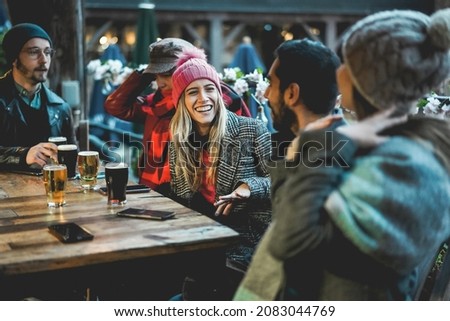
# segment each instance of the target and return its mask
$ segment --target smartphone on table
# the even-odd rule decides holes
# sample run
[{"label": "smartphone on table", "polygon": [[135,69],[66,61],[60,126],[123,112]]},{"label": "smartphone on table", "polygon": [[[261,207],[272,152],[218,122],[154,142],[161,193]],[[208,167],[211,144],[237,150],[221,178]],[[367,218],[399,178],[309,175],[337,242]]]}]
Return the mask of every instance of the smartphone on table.
[{"label": "smartphone on table", "polygon": [[[139,193],[145,193],[150,192],[150,188],[147,186],[143,184],[138,184],[134,185],[127,185],[126,190],[126,194]],[[100,194],[107,195],[107,190],[106,186],[104,186],[99,188]]]},{"label": "smartphone on table", "polygon": [[128,208],[123,210],[116,213],[119,216],[123,217],[140,218],[145,219],[164,220],[172,218],[175,216],[175,212],[171,211],[154,210],[137,208]]},{"label": "smartphone on table", "polygon": [[63,223],[55,224],[48,226],[49,232],[62,242],[65,243],[73,243],[83,241],[91,240],[95,237],[86,229],[73,222]]}]

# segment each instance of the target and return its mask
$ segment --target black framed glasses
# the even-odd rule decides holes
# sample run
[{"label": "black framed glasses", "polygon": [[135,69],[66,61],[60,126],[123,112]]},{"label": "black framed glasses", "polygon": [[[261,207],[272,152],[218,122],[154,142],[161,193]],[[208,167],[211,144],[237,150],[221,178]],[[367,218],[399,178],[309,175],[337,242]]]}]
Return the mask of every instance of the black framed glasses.
[{"label": "black framed glasses", "polygon": [[53,58],[53,57],[55,54],[56,50],[52,48],[47,48],[43,49],[36,47],[31,47],[33,48],[28,48],[23,50],[23,52],[27,53],[28,57],[31,59],[35,60],[39,59],[43,54],[46,58]]}]

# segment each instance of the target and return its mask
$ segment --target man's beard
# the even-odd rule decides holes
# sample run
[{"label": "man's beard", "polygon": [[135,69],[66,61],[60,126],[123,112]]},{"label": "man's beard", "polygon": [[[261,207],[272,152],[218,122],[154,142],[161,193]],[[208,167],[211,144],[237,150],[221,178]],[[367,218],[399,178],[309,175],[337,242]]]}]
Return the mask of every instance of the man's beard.
[{"label": "man's beard", "polygon": [[32,81],[36,84],[45,82],[47,80],[46,73],[41,73],[42,75],[42,77],[36,77],[34,71],[35,70],[30,70],[25,67],[21,62],[20,59],[17,59],[17,68],[20,73],[26,78],[27,78]]},{"label": "man's beard", "polygon": [[280,108],[279,110],[280,114],[278,116],[274,115],[273,124],[274,129],[278,131],[290,131],[293,125],[295,124],[296,120],[296,116],[292,110],[287,106],[285,104],[283,99],[279,103]]}]

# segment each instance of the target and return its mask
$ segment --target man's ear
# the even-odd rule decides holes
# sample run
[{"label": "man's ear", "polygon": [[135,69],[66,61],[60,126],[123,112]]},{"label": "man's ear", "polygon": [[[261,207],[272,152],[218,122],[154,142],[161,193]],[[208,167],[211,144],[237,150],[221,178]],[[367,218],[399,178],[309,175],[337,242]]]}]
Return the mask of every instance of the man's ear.
[{"label": "man's ear", "polygon": [[291,107],[297,104],[300,98],[300,88],[298,84],[296,83],[291,83],[287,88],[285,91],[284,96],[285,103],[290,107]]}]

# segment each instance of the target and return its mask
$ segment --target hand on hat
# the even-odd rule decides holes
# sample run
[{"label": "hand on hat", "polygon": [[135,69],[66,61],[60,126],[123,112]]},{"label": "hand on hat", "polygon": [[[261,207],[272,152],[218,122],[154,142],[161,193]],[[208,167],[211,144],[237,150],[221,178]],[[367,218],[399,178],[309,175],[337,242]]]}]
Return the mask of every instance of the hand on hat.
[{"label": "hand on hat", "polygon": [[396,109],[393,107],[390,108],[376,113],[371,116],[351,125],[338,127],[336,130],[340,133],[346,136],[352,140],[358,145],[365,148],[378,146],[390,137],[379,135],[379,133],[386,129],[406,122],[407,120],[407,115],[393,116]]}]

